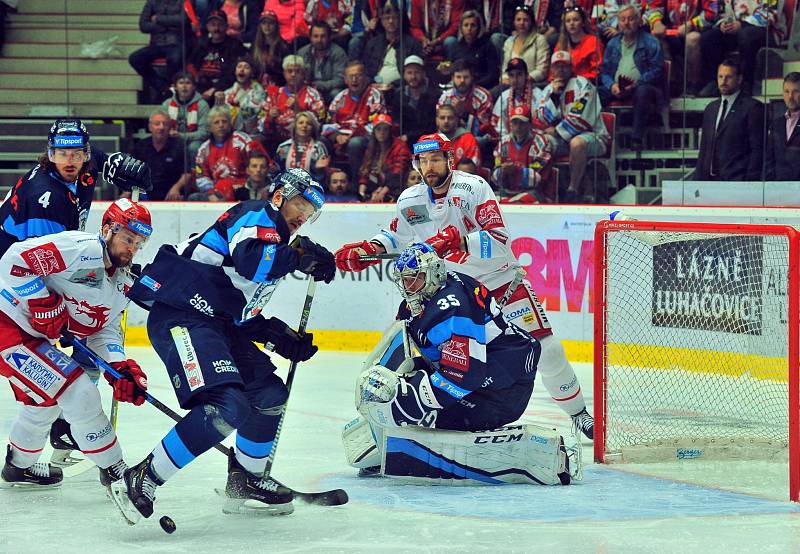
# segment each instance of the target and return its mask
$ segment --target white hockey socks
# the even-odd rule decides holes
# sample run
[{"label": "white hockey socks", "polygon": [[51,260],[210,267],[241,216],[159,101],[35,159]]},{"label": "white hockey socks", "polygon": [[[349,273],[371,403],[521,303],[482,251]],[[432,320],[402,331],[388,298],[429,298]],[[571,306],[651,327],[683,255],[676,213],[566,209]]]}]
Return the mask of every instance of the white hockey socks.
[{"label": "white hockey socks", "polygon": [[562,344],[553,334],[540,339],[541,353],[537,368],[537,373],[541,378],[541,382],[558,405],[571,417],[587,407],[575,371],[567,359]]},{"label": "white hockey socks", "polygon": [[114,430],[108,418],[102,410],[100,393],[97,388],[86,374],[82,374],[62,393],[58,400],[58,406],[62,409],[64,419],[70,424],[71,432],[78,446],[84,455],[101,468],[107,468],[122,459],[122,450]]},{"label": "white hockey socks", "polygon": [[23,469],[32,466],[38,459],[48,439],[51,425],[57,419],[62,409],[58,406],[41,407],[22,405],[17,417],[13,423],[9,435],[9,441],[12,447],[12,454],[11,463],[15,466]]}]

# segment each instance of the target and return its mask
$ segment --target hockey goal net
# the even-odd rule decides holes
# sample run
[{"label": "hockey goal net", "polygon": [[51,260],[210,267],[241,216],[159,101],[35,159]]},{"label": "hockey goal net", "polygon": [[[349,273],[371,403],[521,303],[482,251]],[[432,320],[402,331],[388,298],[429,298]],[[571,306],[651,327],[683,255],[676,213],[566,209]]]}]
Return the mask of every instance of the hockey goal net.
[{"label": "hockey goal net", "polygon": [[788,226],[603,221],[597,224],[595,239],[595,461],[602,463],[687,462],[683,460],[766,460],[787,463],[790,499],[797,502],[800,495],[800,438],[798,396],[798,339],[800,282],[798,278],[798,231]]}]

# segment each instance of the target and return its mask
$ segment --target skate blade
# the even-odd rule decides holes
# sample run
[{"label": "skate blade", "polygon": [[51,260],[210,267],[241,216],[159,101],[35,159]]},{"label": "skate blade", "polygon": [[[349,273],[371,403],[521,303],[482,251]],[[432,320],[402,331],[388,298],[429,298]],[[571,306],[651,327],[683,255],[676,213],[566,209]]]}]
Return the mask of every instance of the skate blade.
[{"label": "skate blade", "polygon": [[61,487],[62,482],[47,485],[25,482],[10,482],[0,479],[0,489],[20,491],[34,491],[56,489]]},{"label": "skate blade", "polygon": [[73,466],[73,465],[88,461],[88,459],[84,457],[72,456],[73,451],[61,450],[54,450],[49,463],[54,466],[62,468]]},{"label": "skate blade", "polygon": [[218,496],[225,498],[225,503],[222,509],[223,513],[228,514],[259,516],[268,516],[289,515],[295,510],[292,502],[281,504],[267,504],[251,499],[240,499],[228,497],[223,489],[214,489]]},{"label": "skate blade", "polygon": [[114,483],[106,487],[107,491],[107,495],[117,508],[122,517],[127,524],[132,526],[137,524],[140,520],[142,516],[128,498],[126,493],[126,489],[123,482],[121,486]]}]

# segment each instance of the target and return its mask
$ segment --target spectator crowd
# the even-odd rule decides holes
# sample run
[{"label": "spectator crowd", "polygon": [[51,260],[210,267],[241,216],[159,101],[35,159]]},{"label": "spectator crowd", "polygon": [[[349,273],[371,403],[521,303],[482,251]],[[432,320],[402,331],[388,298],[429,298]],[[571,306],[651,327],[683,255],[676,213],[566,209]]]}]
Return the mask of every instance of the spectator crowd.
[{"label": "spectator crowd", "polygon": [[[613,139],[603,113],[619,106],[632,112],[631,149],[642,150],[648,126],[679,83],[677,94],[718,97],[706,110],[697,177],[751,179],[762,159],[752,160],[749,145],[729,145],[743,125],[763,113],[763,105],[751,98],[758,47],[779,42],[786,34],[781,0],[655,0],[597,3],[586,0],[198,0],[147,0],[140,17],[140,31],[150,35],[149,45],[130,54],[129,63],[146,81],[145,101],[162,104],[149,118],[150,137],[136,146],[136,155],[153,165],[154,199],[224,201],[261,197],[272,173],[300,166],[323,184],[333,201],[390,202],[419,179],[411,169],[411,147],[420,135],[437,131],[452,139],[456,168],[486,177],[501,197],[510,202],[597,201],[586,170],[589,159],[608,155]],[[765,156],[791,167],[797,179],[798,162],[791,150],[800,107],[800,79],[788,76],[787,115],[752,137],[775,145]],[[558,193],[555,163],[568,167],[565,189]],[[734,168],[719,165],[734,156]],[[730,126],[732,138],[719,136]]]}]

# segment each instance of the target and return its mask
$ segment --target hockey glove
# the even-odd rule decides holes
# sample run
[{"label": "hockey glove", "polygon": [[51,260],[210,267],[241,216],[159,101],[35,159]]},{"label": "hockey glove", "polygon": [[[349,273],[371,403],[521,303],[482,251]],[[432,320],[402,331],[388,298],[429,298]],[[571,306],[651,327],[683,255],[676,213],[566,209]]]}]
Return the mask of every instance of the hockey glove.
[{"label": "hockey glove", "polygon": [[346,244],[337,250],[335,254],[335,259],[337,268],[343,271],[352,272],[359,272],[371,266],[379,263],[379,260],[367,261],[361,261],[360,255],[377,255],[377,250],[375,245],[367,241],[361,241],[363,242]]},{"label": "hockey glove", "polygon": [[117,152],[109,156],[104,165],[103,170],[103,179],[110,184],[119,188],[124,191],[131,191],[135,186],[144,191],[148,191],[152,190],[152,185],[150,172],[150,168],[146,163],[122,153]]},{"label": "hockey glove", "polygon": [[318,349],[313,343],[313,335],[309,333],[300,334],[291,328],[282,321],[273,317],[266,321],[269,328],[268,339],[265,344],[269,348],[272,346],[273,351],[279,355],[293,362],[300,362],[308,360],[316,353]]},{"label": "hockey glove", "polygon": [[112,368],[122,375],[117,380],[108,373],[104,373],[104,377],[112,386],[114,390],[113,396],[117,401],[133,403],[136,407],[144,403],[147,386],[147,376],[136,361],[132,359],[128,359],[124,361],[116,362],[110,364]]},{"label": "hockey glove", "polygon": [[462,242],[460,234],[457,228],[452,225],[448,225],[447,227],[437,234],[425,240],[437,253],[442,259],[449,253],[455,250],[461,250]]},{"label": "hockey glove", "polygon": [[52,292],[46,298],[36,298],[28,301],[28,306],[31,313],[30,325],[36,331],[44,335],[50,339],[56,339],[60,338],[62,329],[67,326],[69,319],[69,315],[65,305],[61,296],[56,293]]},{"label": "hockey glove", "polygon": [[334,256],[325,248],[315,243],[305,236],[298,236],[290,245],[299,253],[299,261],[298,270],[313,277],[315,281],[324,281],[326,284],[331,282],[335,275],[336,265]]}]

